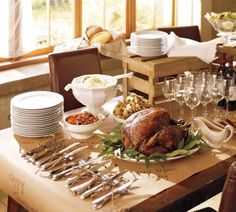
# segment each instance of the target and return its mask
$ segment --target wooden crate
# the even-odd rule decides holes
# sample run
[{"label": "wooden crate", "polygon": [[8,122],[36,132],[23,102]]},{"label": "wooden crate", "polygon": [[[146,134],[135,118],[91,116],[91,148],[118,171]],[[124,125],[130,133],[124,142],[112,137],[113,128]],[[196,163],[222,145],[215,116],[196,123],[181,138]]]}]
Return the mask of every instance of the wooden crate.
[{"label": "wooden crate", "polygon": [[134,89],[148,95],[149,102],[153,104],[162,98],[163,98],[162,86],[164,77],[169,76],[176,75],[185,71],[194,71],[198,70],[209,69],[210,65],[204,62],[196,57],[167,57],[167,56],[160,58],[143,58],[139,56],[124,56],[122,59],[123,63],[124,73],[132,72],[136,75],[129,79],[123,79],[124,89],[123,93],[125,97],[129,91]]}]

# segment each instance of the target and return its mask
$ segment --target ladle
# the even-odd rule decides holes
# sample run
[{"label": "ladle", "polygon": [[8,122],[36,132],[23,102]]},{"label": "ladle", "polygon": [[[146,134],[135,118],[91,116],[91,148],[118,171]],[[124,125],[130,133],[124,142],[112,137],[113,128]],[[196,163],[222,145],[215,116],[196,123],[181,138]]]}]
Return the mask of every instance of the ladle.
[{"label": "ladle", "polygon": [[114,76],[112,76],[112,79],[118,79],[116,80],[120,79],[125,78],[130,78],[134,75],[133,72],[129,72],[131,73],[122,74]]}]

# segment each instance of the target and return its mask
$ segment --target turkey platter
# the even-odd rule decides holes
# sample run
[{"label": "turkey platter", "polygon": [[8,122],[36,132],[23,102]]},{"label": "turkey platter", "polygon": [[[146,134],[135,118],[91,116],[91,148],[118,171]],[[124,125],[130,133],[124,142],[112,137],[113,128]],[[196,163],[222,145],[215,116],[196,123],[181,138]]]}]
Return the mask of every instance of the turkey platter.
[{"label": "turkey platter", "polygon": [[177,159],[192,154],[199,149],[199,147],[205,144],[201,139],[202,135],[199,133],[192,134],[190,131],[190,124],[184,121],[178,121],[171,119],[169,112],[163,108],[156,107],[154,108],[145,109],[131,115],[122,126],[117,128],[110,132],[101,135],[101,144],[102,150],[100,154],[107,156],[112,155],[120,158],[127,159],[127,157],[139,161],[143,160],[146,164],[150,164],[150,160],[158,162],[168,160]]}]

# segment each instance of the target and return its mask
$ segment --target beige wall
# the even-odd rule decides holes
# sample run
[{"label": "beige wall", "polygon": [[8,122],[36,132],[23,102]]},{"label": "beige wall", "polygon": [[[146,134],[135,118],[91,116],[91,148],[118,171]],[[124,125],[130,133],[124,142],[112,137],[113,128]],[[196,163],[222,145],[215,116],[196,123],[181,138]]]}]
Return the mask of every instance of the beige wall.
[{"label": "beige wall", "polygon": [[204,17],[204,15],[208,12],[217,12],[232,11],[236,11],[236,0],[202,0],[202,11],[201,27],[201,37],[203,41],[209,40],[216,37],[216,33],[215,31]]}]

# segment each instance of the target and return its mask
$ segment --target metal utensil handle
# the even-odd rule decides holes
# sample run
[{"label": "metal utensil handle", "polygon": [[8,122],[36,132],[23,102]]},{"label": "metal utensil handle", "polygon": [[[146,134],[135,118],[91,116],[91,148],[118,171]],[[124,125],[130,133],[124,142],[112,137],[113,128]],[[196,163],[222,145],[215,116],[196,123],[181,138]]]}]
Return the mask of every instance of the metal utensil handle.
[{"label": "metal utensil handle", "polygon": [[114,79],[130,78],[135,74],[133,72],[129,72],[131,73],[122,74],[111,77]]}]

